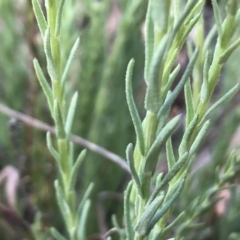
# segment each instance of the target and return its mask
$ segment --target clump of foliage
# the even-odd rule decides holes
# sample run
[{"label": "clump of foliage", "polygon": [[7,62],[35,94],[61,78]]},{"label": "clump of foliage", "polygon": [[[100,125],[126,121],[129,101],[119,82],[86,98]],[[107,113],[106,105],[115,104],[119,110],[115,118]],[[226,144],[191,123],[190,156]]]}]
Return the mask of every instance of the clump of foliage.
[{"label": "clump of foliage", "polygon": [[[54,138],[47,132],[47,146],[51,156],[55,159],[56,179],[54,183],[55,198],[63,220],[64,226],[55,219],[49,224],[45,223],[41,209],[35,216],[35,220],[25,220],[23,213],[11,210],[17,220],[23,224],[26,238],[39,240],[53,237],[58,240],[84,240],[96,230],[96,218],[101,210],[96,199],[102,190],[119,191],[116,185],[120,180],[123,173],[118,166],[107,167],[105,158],[97,162],[98,155],[86,155],[86,149],[75,157],[73,130],[79,131],[87,138],[121,155],[125,146],[127,166],[123,158],[101,148],[97,152],[117,163],[131,175],[123,195],[123,207],[116,207],[112,210],[112,204],[106,205],[106,212],[111,215],[111,221],[101,215],[100,221],[107,221],[108,226],[100,227],[99,239],[157,240],[170,239],[239,239],[240,235],[238,221],[239,217],[238,196],[239,188],[237,184],[240,167],[238,146],[231,140],[239,122],[239,112],[228,110],[235,107],[240,86],[234,71],[239,72],[238,67],[233,64],[238,61],[240,9],[238,0],[211,1],[212,18],[205,20],[206,1],[150,0],[118,1],[119,9],[123,10],[114,42],[105,36],[104,30],[98,30],[107,21],[111,21],[107,17],[111,9],[111,1],[82,1],[79,9],[76,1],[54,0],[44,0],[45,9],[39,0],[32,0],[32,5],[40,32],[44,51],[36,44],[36,52],[41,63],[35,58],[33,64],[36,75],[48,104],[48,111],[55,125]],[[80,57],[82,68],[80,72],[76,66],[80,41],[78,37],[70,51],[67,33],[77,36],[70,20],[80,22],[83,41],[83,51]],[[80,75],[79,97],[76,91],[71,98],[72,91],[71,84],[77,86],[75,77],[71,75],[72,70]],[[145,83],[144,95],[140,90],[140,103],[136,103],[137,88],[142,77]],[[99,147],[80,138],[82,146],[94,150]],[[145,16],[145,50],[143,49],[141,27]],[[66,11],[80,10],[83,17],[79,20]],[[0,210],[8,223],[11,226],[5,207],[0,205]],[[182,95],[184,106],[177,106],[177,101]],[[8,67],[1,75],[10,77]],[[187,56],[183,65],[179,59],[183,55]],[[79,170],[85,157],[84,171]],[[6,49],[8,35],[3,39]],[[131,137],[134,129],[136,139]],[[79,191],[79,186],[83,186],[84,191]],[[206,21],[212,22],[210,29]],[[105,196],[113,196],[109,191]],[[6,94],[9,85],[5,84]],[[43,179],[40,184],[47,184]],[[144,52],[144,68],[142,58]],[[2,57],[0,63],[5,64]],[[101,175],[105,171],[110,174]],[[12,20],[6,17],[6,22]]]}]

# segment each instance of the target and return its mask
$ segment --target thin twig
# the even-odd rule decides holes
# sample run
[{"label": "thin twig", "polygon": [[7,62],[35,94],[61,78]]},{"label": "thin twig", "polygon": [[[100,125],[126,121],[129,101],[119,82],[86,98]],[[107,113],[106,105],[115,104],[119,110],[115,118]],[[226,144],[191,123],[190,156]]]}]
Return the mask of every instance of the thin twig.
[{"label": "thin twig", "polygon": [[[109,151],[104,148],[97,145],[79,136],[71,134],[70,138],[73,142],[82,146],[98,154],[103,156],[109,160],[117,164],[123,169],[129,173],[130,173],[130,171],[129,167],[124,159],[114,153]],[[55,128],[47,124],[29,116],[11,109],[7,107],[0,103],[0,112],[1,112],[5,115],[15,118],[23,122],[28,125],[37,129],[43,130],[50,133],[55,134]]]},{"label": "thin twig", "polygon": [[111,229],[103,236],[103,240],[105,240],[113,234],[113,233],[118,232],[118,229],[117,228],[113,228]]}]

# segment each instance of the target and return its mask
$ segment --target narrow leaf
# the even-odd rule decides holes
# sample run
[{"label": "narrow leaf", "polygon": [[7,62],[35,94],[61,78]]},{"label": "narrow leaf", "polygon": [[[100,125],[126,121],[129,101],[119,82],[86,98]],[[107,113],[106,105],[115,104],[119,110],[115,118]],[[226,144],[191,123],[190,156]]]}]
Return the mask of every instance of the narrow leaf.
[{"label": "narrow leaf", "polygon": [[238,8],[239,4],[239,1],[237,0],[232,0],[227,2],[226,10],[228,14],[234,17],[235,17],[235,16],[237,13]]},{"label": "narrow leaf", "polygon": [[139,114],[137,109],[133,98],[132,85],[132,76],[134,64],[134,60],[132,59],[129,63],[127,68],[126,79],[126,95],[128,107],[130,112],[131,116],[134,126],[137,138],[137,143],[139,144],[139,148],[142,155],[143,157],[145,153],[145,147],[143,130]]},{"label": "narrow leaf", "polygon": [[219,59],[219,64],[222,64],[226,62],[233,52],[235,50],[240,46],[240,38],[234,42],[229,48],[222,53]]},{"label": "narrow leaf", "polygon": [[52,144],[52,142],[51,135],[48,131],[46,136],[47,142],[47,146],[51,154],[57,162],[59,165],[60,159],[59,153],[54,149],[54,148]]},{"label": "narrow leaf", "polygon": [[154,201],[154,200],[159,193],[164,187],[167,183],[171,181],[175,175],[176,175],[186,162],[188,159],[188,152],[185,152],[184,154],[180,156],[180,158],[173,167],[166,175],[159,185],[157,186],[149,199],[148,204],[149,204]]},{"label": "narrow leaf", "polygon": [[158,159],[159,153],[160,155],[161,150],[165,144],[167,140],[171,135],[176,128],[179,123],[180,119],[181,119],[181,115],[178,115],[166,124],[166,125],[160,132],[157,136],[148,153],[145,160],[144,172],[148,173],[148,172],[152,173],[155,169]]},{"label": "narrow leaf", "polygon": [[174,0],[174,25],[175,27],[177,23],[179,18],[180,8],[179,0]]},{"label": "narrow leaf", "polygon": [[84,159],[86,155],[86,150],[83,150],[79,155],[74,165],[71,170],[70,178],[69,183],[69,188],[72,190],[74,190],[74,186],[76,182],[77,172],[78,174],[79,168]]},{"label": "narrow leaf", "polygon": [[209,51],[207,51],[204,63],[203,74],[203,80],[200,93],[200,101],[203,103],[207,102],[209,95],[209,89],[208,78],[209,78],[208,76],[211,63],[212,57],[212,53],[211,55]]},{"label": "narrow leaf", "polygon": [[131,215],[130,197],[132,188],[132,181],[130,181],[125,192],[124,193],[124,218],[125,222],[126,230],[127,239],[130,240],[134,240],[134,231],[132,226]]},{"label": "narrow leaf", "polygon": [[68,162],[69,160],[69,169],[72,169],[73,168],[74,158],[74,146],[73,142],[69,142],[69,155],[68,160],[69,158]]},{"label": "narrow leaf", "polygon": [[148,82],[148,80],[149,68],[153,53],[154,45],[154,28],[151,16],[151,9],[150,2],[149,2],[147,11],[146,20],[146,33],[145,50],[145,62],[144,75],[146,83]]},{"label": "narrow leaf", "polygon": [[39,2],[38,0],[32,0],[32,2],[34,13],[36,17],[39,28],[43,39],[44,39],[44,35],[47,28],[47,22],[44,15]]},{"label": "narrow leaf", "polygon": [[89,197],[93,189],[94,185],[93,183],[90,183],[87,189],[84,194],[80,203],[77,210],[77,216],[80,217],[82,213],[85,203]]},{"label": "narrow leaf", "polygon": [[233,98],[236,93],[240,90],[240,83],[237,84],[225,94],[216,102],[210,107],[203,117],[201,123],[198,125],[201,125],[204,120],[205,118],[206,120],[207,116],[210,116],[208,115],[224,102],[229,99]]},{"label": "narrow leaf", "polygon": [[113,227],[115,227],[116,228],[119,233],[120,233],[122,229],[121,228],[119,223],[117,219],[117,217],[114,213],[111,218],[112,222],[111,220]]},{"label": "narrow leaf", "polygon": [[159,111],[160,105],[160,88],[159,84],[160,80],[160,72],[163,67],[162,61],[166,48],[167,41],[167,37],[164,37],[159,44],[154,54],[150,65],[148,78],[149,77],[146,94],[145,101],[145,106],[146,110],[156,113]]},{"label": "narrow leaf", "polygon": [[166,235],[167,234],[176,226],[179,224],[180,224],[181,221],[183,221],[183,219],[186,215],[186,212],[184,211],[178,215],[168,226],[166,226],[162,232],[162,237],[163,239]]},{"label": "narrow leaf", "polygon": [[193,154],[195,154],[197,150],[200,145],[201,142],[207,131],[210,124],[210,121],[209,120],[205,122],[205,123],[199,132],[197,136],[190,149],[189,154],[190,158]]},{"label": "narrow leaf", "polygon": [[176,162],[172,145],[171,137],[167,140],[166,147],[167,160],[168,166],[168,171],[170,171]]},{"label": "narrow leaf", "polygon": [[65,130],[68,137],[70,135],[73,121],[76,110],[77,102],[78,98],[78,94],[76,91],[71,100],[71,101],[68,112],[67,117],[66,123],[65,126]]},{"label": "narrow leaf", "polygon": [[86,230],[87,220],[87,216],[88,216],[91,204],[91,201],[89,200],[87,200],[84,205],[83,208],[81,215],[79,219],[77,230],[77,239],[85,240],[86,238]]},{"label": "narrow leaf", "polygon": [[[163,86],[166,93],[169,89],[170,89],[171,85],[168,81],[169,81],[170,75],[170,73],[172,70],[176,61],[177,56],[178,56],[181,49],[182,48],[177,47],[171,54],[169,58],[166,62],[164,66],[164,68],[162,78],[162,88]],[[180,68],[180,64],[177,64],[179,65],[175,68]]]},{"label": "narrow leaf", "polygon": [[78,37],[72,48],[69,56],[65,67],[64,70],[64,71],[62,75],[61,83],[64,84],[66,80],[68,71],[69,71],[70,66],[74,57],[80,42],[80,40]]},{"label": "narrow leaf", "polygon": [[216,0],[212,0],[212,4],[213,8],[214,16],[217,26],[218,30],[218,33],[221,39],[222,33],[222,21],[220,12],[217,1]]},{"label": "narrow leaf", "polygon": [[51,111],[51,114],[53,111],[53,107],[54,103],[52,90],[51,89],[45,77],[39,64],[37,59],[33,59],[35,60],[33,61],[36,74],[40,84],[47,99],[49,107]]},{"label": "narrow leaf", "polygon": [[62,234],[58,232],[57,229],[56,229],[53,227],[50,228],[51,233],[56,240],[67,240],[64,236],[60,235]]},{"label": "narrow leaf", "polygon": [[[158,232],[154,231],[153,236],[151,239],[153,240],[157,240],[161,239],[163,229],[162,231],[162,229],[158,231],[156,231]],[[172,240],[174,240],[176,239],[172,239]],[[171,239],[167,239],[170,240],[171,240]]]},{"label": "narrow leaf", "polygon": [[64,130],[63,120],[59,104],[57,100],[55,100],[54,103],[54,118],[56,126],[56,133],[58,138],[60,139],[64,139],[66,137],[65,128]]},{"label": "narrow leaf", "polygon": [[168,80],[165,89],[164,87],[164,92],[168,92],[177,76],[178,75],[181,68],[181,66],[179,63],[174,69],[170,75],[169,74],[169,78]]},{"label": "narrow leaf", "polygon": [[174,40],[174,39],[181,28],[186,19],[190,16],[193,11],[192,11],[194,7],[195,7],[203,2],[204,1],[199,1],[196,5],[196,0],[192,0],[188,2],[186,7],[178,20],[176,25],[174,27],[171,35],[169,39],[167,48],[165,49],[169,49],[172,44]]},{"label": "narrow leaf", "polygon": [[133,150],[133,146],[131,143],[127,146],[126,153],[127,159],[130,169],[132,176],[132,177],[134,180],[136,184],[138,191],[139,195],[142,196],[141,185],[139,178],[139,177],[135,168],[134,163]]},{"label": "narrow leaf", "polygon": [[[168,24],[170,11],[170,6],[171,2],[168,0],[160,0],[162,1],[156,0],[150,1],[151,4],[152,16],[152,17],[154,25],[155,26],[163,32],[166,32],[168,28]],[[161,14],[158,13],[162,12],[161,13]]]},{"label": "narrow leaf", "polygon": [[155,225],[168,210],[173,204],[174,202],[181,192],[183,188],[184,184],[184,179],[181,179],[178,187],[172,196],[165,204],[155,215],[151,221],[148,227],[147,232],[149,233]]},{"label": "narrow leaf", "polygon": [[157,211],[161,205],[164,199],[164,195],[163,193],[159,196],[155,197],[155,199],[147,206],[142,215],[137,223],[135,227],[135,231],[141,236],[145,236],[147,232],[147,228],[150,222]]},{"label": "narrow leaf", "polygon": [[182,140],[179,146],[179,156],[180,156],[186,152],[189,148],[191,138],[192,134],[196,129],[198,122],[198,115],[195,115],[194,117],[187,128],[186,129],[184,134],[182,138]]},{"label": "narrow leaf", "polygon": [[186,83],[184,87],[184,91],[186,107],[186,128],[189,125],[195,114],[194,105],[193,99],[191,86],[190,81],[190,79],[188,79],[188,81]]},{"label": "narrow leaf", "polygon": [[58,8],[56,21],[55,36],[56,37],[58,37],[60,34],[61,27],[62,21],[62,16],[63,8],[65,0],[60,0],[60,2]]},{"label": "narrow leaf", "polygon": [[177,97],[184,86],[186,82],[189,78],[191,74],[196,61],[198,56],[198,50],[197,48],[194,52],[194,53],[181,79],[178,84],[173,91],[169,97],[160,110],[158,114],[158,118],[159,118],[165,115],[166,111],[170,108]]},{"label": "narrow leaf", "polygon": [[64,220],[65,220],[65,223],[69,229],[70,225],[71,227],[72,221],[71,211],[67,203],[62,190],[57,179],[56,181],[55,179],[54,184],[56,192],[57,202],[61,212]]},{"label": "narrow leaf", "polygon": [[180,48],[183,45],[190,33],[199,20],[202,15],[202,12],[199,12],[189,23],[186,28],[185,30],[184,28],[184,33],[182,34],[181,39],[179,42],[180,42]]},{"label": "narrow leaf", "polygon": [[52,56],[50,40],[50,29],[49,26],[45,32],[44,41],[44,49],[47,61],[47,66],[48,72],[51,78],[51,80],[58,80],[58,75],[57,73],[55,64]]},{"label": "narrow leaf", "polygon": [[203,52],[206,52],[210,45],[217,33],[217,27],[218,26],[214,25],[209,32],[206,37],[204,41],[203,50]]}]

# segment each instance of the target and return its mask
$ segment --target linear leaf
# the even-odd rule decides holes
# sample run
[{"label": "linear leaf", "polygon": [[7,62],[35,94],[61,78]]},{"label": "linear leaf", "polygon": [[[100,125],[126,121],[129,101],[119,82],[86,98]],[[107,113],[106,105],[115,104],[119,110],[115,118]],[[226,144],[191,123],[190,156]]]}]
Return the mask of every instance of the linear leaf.
[{"label": "linear leaf", "polygon": [[[193,9],[197,4],[196,5],[196,0],[190,0],[192,1],[188,1],[187,5],[184,10],[179,19],[178,20],[177,24],[174,27],[171,35],[169,39],[167,48],[165,49],[169,49],[172,44],[177,33],[178,33],[184,22],[191,14],[192,16]],[[200,3],[204,1],[199,1],[197,5],[202,4]]]},{"label": "linear leaf", "polygon": [[79,204],[77,211],[77,217],[79,218],[81,216],[84,206],[85,203],[89,197],[94,187],[94,184],[92,183],[90,183],[82,198],[81,202]]},{"label": "linear leaf", "polygon": [[164,195],[163,192],[160,196],[156,196],[154,200],[147,206],[142,215],[137,223],[135,227],[135,231],[139,234],[137,235],[144,236],[147,232],[147,228],[151,220],[161,205],[164,199]]},{"label": "linear leaf", "polygon": [[149,74],[148,76],[149,78],[147,86],[145,101],[145,106],[146,110],[156,113],[159,111],[160,105],[160,89],[159,82],[160,72],[163,67],[162,65],[162,61],[166,48],[167,41],[167,37],[164,37],[159,44],[153,56],[149,69]]},{"label": "linear leaf", "polygon": [[240,46],[240,38],[234,42],[229,48],[222,53],[219,59],[219,64],[222,64],[226,62],[233,52],[235,50]]},{"label": "linear leaf", "polygon": [[59,104],[58,100],[55,100],[54,103],[54,118],[56,126],[56,133],[58,138],[63,139],[66,137],[65,128],[64,130],[63,120]]},{"label": "linear leaf", "polygon": [[197,150],[200,145],[201,142],[207,131],[210,124],[210,123],[209,119],[208,121],[206,121],[201,129],[198,134],[192,145],[190,149],[189,154],[190,158],[193,154],[195,154]]},{"label": "linear leaf", "polygon": [[162,107],[158,113],[158,118],[159,118],[165,115],[166,111],[170,108],[177,97],[184,86],[186,82],[190,76],[192,72],[194,66],[198,56],[198,49],[196,49],[193,54],[192,58],[191,58],[189,63],[181,79],[178,84],[175,88],[171,94],[165,102]]},{"label": "linear leaf", "polygon": [[58,76],[55,64],[52,56],[50,40],[50,28],[48,27],[45,32],[44,39],[44,49],[47,61],[47,66],[48,72],[50,76],[52,81],[54,80],[58,80]]},{"label": "linear leaf", "polygon": [[185,30],[184,28],[184,33],[182,34],[181,39],[179,42],[180,42],[180,48],[183,45],[190,33],[196,24],[199,20],[202,15],[202,12],[200,12],[195,16],[194,16],[192,20],[189,23],[186,28]]},{"label": "linear leaf", "polygon": [[[171,1],[167,0],[160,0],[162,1],[156,0],[152,0],[151,3],[152,17],[154,25],[155,26],[161,31],[166,32],[168,28],[168,24],[170,11],[170,7]],[[158,13],[162,12],[161,13],[161,14]]]},{"label": "linear leaf", "polygon": [[240,89],[240,83],[237,84],[225,94],[216,102],[210,107],[203,117],[200,124],[198,125],[201,125],[205,118],[206,119],[208,115],[209,117],[209,114],[213,111],[225,101],[232,98]]},{"label": "linear leaf", "polygon": [[71,101],[68,112],[67,117],[67,119],[65,125],[65,130],[68,137],[70,135],[73,121],[76,110],[77,102],[78,98],[78,94],[79,93],[75,92],[71,100]]},{"label": "linear leaf", "polygon": [[184,91],[186,107],[186,127],[188,126],[193,118],[195,113],[193,99],[191,86],[190,81],[190,79],[188,79],[184,87]]},{"label": "linear leaf", "polygon": [[[195,3],[190,10],[190,12],[186,18],[184,24],[187,24],[191,22],[192,20],[193,18],[194,20],[194,16],[198,15],[198,13],[203,11],[204,3],[205,5],[205,0],[200,0],[196,2],[196,1],[193,0],[193,2],[195,2]],[[189,4],[191,5],[191,0],[189,0],[186,7],[187,9]]]},{"label": "linear leaf", "polygon": [[157,212],[151,221],[148,227],[147,232],[149,233],[155,225],[168,210],[173,204],[176,199],[180,194],[183,188],[184,184],[184,179],[181,179],[178,186],[176,190],[171,197],[159,211],[157,211]]},{"label": "linear leaf", "polygon": [[70,178],[69,183],[69,188],[73,190],[74,190],[74,186],[76,182],[76,179],[79,168],[84,159],[86,155],[86,150],[83,150],[79,155],[71,170]]},{"label": "linear leaf", "polygon": [[51,114],[53,111],[53,107],[54,103],[52,90],[51,89],[45,77],[39,64],[37,59],[33,59],[35,60],[33,61],[36,74],[40,84],[47,99],[49,107],[51,111]]},{"label": "linear leaf", "polygon": [[212,4],[213,8],[214,16],[217,26],[218,30],[218,33],[221,39],[222,33],[222,21],[220,12],[217,1],[216,0],[212,0]]},{"label": "linear leaf", "polygon": [[66,225],[68,226],[68,230],[71,225],[72,221],[71,211],[64,196],[63,192],[59,184],[58,180],[55,180],[54,183],[55,188],[56,192],[57,202],[61,212]]},{"label": "linear leaf", "polygon": [[69,169],[72,169],[74,161],[74,146],[73,142],[69,142],[69,155],[68,160],[69,158],[68,162],[69,160]]},{"label": "linear leaf", "polygon": [[62,234],[58,232],[58,230],[53,227],[51,227],[50,230],[53,236],[56,240],[67,240],[64,236],[60,235]]},{"label": "linear leaf", "polygon": [[205,38],[203,46],[203,52],[206,52],[215,36],[217,33],[217,26],[215,25],[213,25],[211,29]]},{"label": "linear leaf", "polygon": [[198,115],[195,115],[194,117],[187,128],[186,129],[184,134],[182,138],[182,140],[179,146],[179,156],[180,156],[185,153],[188,149],[189,147],[190,141],[192,134],[196,128],[198,123]]},{"label": "linear leaf", "polygon": [[[152,236],[151,240],[157,240],[161,239],[162,232],[162,228],[161,230],[155,231],[154,230],[153,237]],[[167,239],[170,240],[175,240],[173,239]]]},{"label": "linear leaf", "polygon": [[180,9],[180,5],[179,0],[174,0],[174,27],[178,21],[179,17]]},{"label": "linear leaf", "polygon": [[60,157],[59,153],[55,150],[52,143],[51,135],[48,131],[46,137],[47,141],[47,145],[48,149],[55,160],[59,171],[60,172],[60,176],[62,176],[63,178],[64,175],[62,167],[60,163]]},{"label": "linear leaf", "polygon": [[47,146],[50,152],[54,158],[57,162],[58,163],[60,162],[60,158],[59,154],[54,148],[52,144],[51,135],[48,131],[46,136],[47,142]]},{"label": "linear leaf", "polygon": [[151,17],[151,6],[150,1],[149,1],[146,18],[146,34],[145,51],[145,64],[144,75],[146,83],[148,83],[148,80],[149,68],[153,53],[154,45],[154,28],[153,23]]},{"label": "linear leaf", "polygon": [[77,234],[78,238],[77,239],[85,240],[86,238],[86,230],[87,220],[87,216],[88,216],[91,204],[91,201],[90,200],[86,200],[86,202],[84,204],[82,212],[80,217],[79,220],[77,228]]},{"label": "linear leaf", "polygon": [[[164,87],[162,99],[165,99],[171,87],[179,72],[181,68],[181,66],[179,63],[174,69],[170,75],[169,75],[166,85]],[[163,77],[164,79],[164,76]]]},{"label": "linear leaf", "polygon": [[39,2],[38,0],[32,0],[33,9],[36,17],[39,28],[43,39],[44,39],[44,35],[47,28],[47,22],[44,15]]},{"label": "linear leaf", "polygon": [[126,79],[126,94],[127,102],[130,113],[134,126],[137,138],[137,143],[139,144],[139,148],[142,155],[143,157],[145,153],[145,147],[143,130],[139,114],[137,109],[133,98],[132,85],[132,76],[134,64],[134,60],[132,58],[129,63],[127,68]]},{"label": "linear leaf", "polygon": [[135,168],[134,163],[133,150],[133,146],[131,143],[127,146],[126,153],[127,159],[130,169],[132,176],[136,184],[138,191],[139,195],[142,196],[141,185],[139,178],[139,177]]},{"label": "linear leaf", "polygon": [[[180,51],[180,49],[178,46],[173,52],[167,61],[165,66],[164,67],[162,78],[162,84],[164,87],[166,93],[170,88],[171,86],[172,85],[168,82],[170,78],[170,73],[172,70],[176,61],[176,59]],[[179,65],[175,68],[180,68],[180,64],[177,64]]]},{"label": "linear leaf", "polygon": [[80,42],[80,38],[77,38],[77,39],[74,44],[72,48],[69,56],[65,67],[64,70],[63,74],[62,75],[61,83],[64,84],[66,80],[68,71],[69,71],[70,66],[74,57]]},{"label": "linear leaf", "polygon": [[55,33],[55,37],[58,37],[60,34],[61,27],[62,21],[62,16],[63,8],[65,1],[66,0],[60,0],[60,1],[57,12],[56,24]]},{"label": "linear leaf", "polygon": [[152,173],[155,169],[158,159],[159,153],[160,155],[161,150],[165,144],[167,140],[171,135],[176,128],[180,121],[181,117],[181,115],[179,115],[175,117],[170,121],[166,124],[166,125],[160,132],[157,136],[148,153],[145,160],[144,171],[146,173]]},{"label": "linear leaf", "polygon": [[167,160],[168,166],[168,171],[170,171],[170,170],[174,165],[176,162],[176,160],[174,154],[172,143],[171,137],[167,140],[166,147]]},{"label": "linear leaf", "polygon": [[207,51],[204,63],[203,72],[203,80],[200,93],[200,101],[203,103],[207,102],[209,94],[209,86],[208,82],[209,76],[208,76],[211,63],[212,58],[212,54],[208,51]]},{"label": "linear leaf", "polygon": [[127,239],[130,240],[134,240],[134,232],[131,219],[131,214],[130,216],[131,211],[130,202],[130,198],[132,187],[132,181],[130,181],[127,187],[127,188],[124,193],[124,218],[125,222],[126,230]]},{"label": "linear leaf", "polygon": [[166,226],[162,232],[162,236],[160,237],[164,238],[169,231],[171,231],[175,226],[181,222],[186,215],[186,212],[184,211],[178,215],[168,226]]},{"label": "linear leaf", "polygon": [[183,166],[186,162],[188,159],[188,152],[186,152],[182,155],[181,155],[179,159],[172,168],[166,175],[162,181],[160,183],[155,189],[150,198],[149,199],[148,203],[151,204],[159,193],[164,187],[167,183],[171,181],[173,178]]}]

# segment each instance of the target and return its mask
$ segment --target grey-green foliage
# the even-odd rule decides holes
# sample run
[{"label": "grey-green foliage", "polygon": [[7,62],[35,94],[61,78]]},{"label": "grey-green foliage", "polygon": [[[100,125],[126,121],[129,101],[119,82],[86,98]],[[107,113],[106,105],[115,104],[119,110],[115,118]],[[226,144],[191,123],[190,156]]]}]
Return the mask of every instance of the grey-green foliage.
[{"label": "grey-green foliage", "polygon": [[[228,99],[232,98],[239,89],[239,83],[222,96],[209,108],[209,103],[218,82],[223,65],[232,53],[239,45],[239,40],[233,40],[239,18],[239,3],[235,0],[229,0],[226,6],[226,16],[223,20],[217,1],[213,1],[214,14],[218,32],[218,37],[215,47],[204,46],[203,37],[203,22],[202,13],[205,1],[188,1],[181,14],[179,10],[179,1],[173,1],[173,11],[169,7],[169,1],[149,0],[146,24],[145,69],[145,79],[147,86],[145,101],[146,116],[141,125],[136,107],[132,99],[131,80],[133,68],[133,59],[129,64],[126,76],[126,89],[129,108],[135,128],[137,140],[133,156],[132,144],[127,149],[127,156],[133,179],[126,193],[125,217],[128,239],[165,239],[166,235],[175,224],[167,225],[176,201],[182,191],[186,180],[189,192],[191,167],[198,149],[209,128],[210,123],[208,119],[211,112]],[[190,209],[186,206],[176,219],[181,218],[181,223],[172,237],[189,239],[185,234],[185,228],[193,229],[200,225],[192,223],[205,211],[214,205],[218,200],[214,199],[215,194],[232,178],[238,173],[238,159],[230,157],[223,173],[219,173],[219,168],[216,168],[216,182],[212,181],[212,186],[202,195],[197,196],[190,205]],[[184,133],[179,145],[179,157],[175,156],[170,138],[183,116],[178,116],[169,121],[169,112],[175,100],[184,87],[186,112]],[[194,27],[200,31],[192,38],[196,45],[196,51],[192,50],[191,43],[188,43],[188,55],[190,59],[181,79],[174,89],[170,90],[173,78],[176,74],[171,70],[182,47]],[[167,149],[168,172],[164,178],[160,172],[157,182],[152,181],[156,170],[157,163],[164,145]],[[163,11],[164,6],[164,13],[160,16],[165,24],[161,25],[159,21],[160,17],[155,13]],[[150,190],[153,185],[156,189],[152,194]],[[193,80],[189,81],[192,74]],[[135,206],[131,209],[131,203]]]},{"label": "grey-green foliage", "polygon": [[[81,54],[80,63],[81,69],[78,82],[79,96],[78,111],[76,117],[80,122],[75,122],[74,127],[75,132],[104,147],[118,154],[123,157],[125,150],[127,144],[134,139],[134,132],[125,99],[125,86],[124,77],[128,61],[133,57],[137,59],[134,70],[133,87],[135,93],[139,88],[143,70],[144,56],[144,48],[141,32],[141,24],[145,17],[146,5],[146,1],[106,1],[82,1],[84,9],[83,13],[85,21],[81,28]],[[89,153],[84,166],[84,178],[82,179],[85,188],[91,178],[96,184],[93,194],[95,201],[102,190],[118,191],[121,186],[120,182],[124,181],[125,177],[125,173],[115,165],[111,163],[105,164],[105,159],[93,153]],[[96,232],[96,207],[97,202],[91,207],[92,212],[90,220],[92,226]],[[109,181],[109,176],[113,171],[115,176],[113,180]],[[108,204],[105,208],[107,214],[109,210]],[[108,26],[116,21],[116,26]]]},{"label": "grey-green foliage", "polygon": [[[230,101],[239,90],[239,83],[235,83],[238,74],[232,77],[229,69],[237,73],[239,68],[233,68],[231,53],[236,50],[240,43],[237,31],[240,15],[238,0],[213,1],[215,24],[209,33],[204,33],[204,19],[202,14],[205,1],[168,1],[150,0],[118,1],[121,16],[117,31],[110,38],[104,30],[109,18],[112,1],[76,0],[63,1],[50,0],[45,2],[47,8],[43,12],[38,1],[33,0],[33,6],[37,17],[44,46],[42,50],[45,54],[47,65],[39,58],[34,60],[34,67],[40,84],[47,100],[51,115],[55,123],[57,138],[47,134],[47,146],[57,166],[58,180],[54,183],[58,203],[68,234],[66,237],[58,225],[51,229],[52,236],[56,239],[85,239],[89,228],[96,230],[96,200],[100,190],[115,190],[123,171],[112,164],[105,165],[104,159],[90,153],[84,168],[84,176],[78,173],[86,154],[84,150],[75,158],[75,151],[68,135],[73,131],[121,155],[129,142],[133,141],[134,129],[136,134],[136,145],[129,144],[126,150],[126,157],[132,173],[132,179],[124,193],[124,226],[117,222],[119,215],[113,218],[113,225],[117,230],[120,239],[164,239],[172,237],[179,239],[202,239],[210,233],[214,239],[235,239],[239,237],[237,222],[240,216],[236,213],[239,189],[232,186],[231,207],[225,208],[225,216],[220,216],[216,223],[207,225],[216,213],[215,206],[219,200],[218,193],[229,185],[239,171],[239,154],[235,149],[230,156],[228,149],[231,135],[235,130],[239,121],[239,111],[230,114],[226,102]],[[9,101],[4,99],[9,105],[18,108],[23,102],[13,97],[17,88],[22,85],[22,60],[13,68],[14,59],[20,56],[15,54],[20,43],[19,38],[10,36],[8,31],[0,36],[2,44],[0,62],[4,68],[1,72],[1,77],[15,80],[15,84],[0,83]],[[218,141],[212,140],[210,152],[214,147],[211,163],[199,169],[192,168],[204,136],[211,136],[210,128],[219,131]],[[13,2],[1,0],[1,13],[9,24],[9,28],[14,28],[14,20],[9,13],[14,11]],[[186,113],[172,117],[172,110],[177,97],[184,92],[185,97]],[[147,87],[145,101],[142,105],[136,99],[136,90],[143,76]],[[186,68],[181,64],[175,65],[177,58],[186,44],[189,62]],[[40,218],[37,218],[32,230],[37,239],[47,239],[46,233],[40,234]],[[75,190],[75,183],[83,179],[86,190],[78,204],[79,189]],[[140,30],[146,11],[145,56],[144,60],[143,38]],[[166,152],[168,171],[159,173],[158,164],[162,164]],[[219,91],[215,91],[220,75],[225,77]],[[124,77],[126,68],[126,101],[124,94]],[[91,208],[89,197],[92,191],[94,194]],[[75,86],[80,93],[72,95],[72,90]],[[90,181],[95,181],[97,186],[94,190]],[[223,72],[223,66],[228,59],[227,68]],[[179,143],[175,138],[176,135],[180,135]],[[233,62],[239,62],[236,54]],[[218,127],[219,119],[223,127]],[[76,53],[80,60],[74,59]],[[178,75],[183,73],[178,82]],[[181,136],[179,128],[183,131]]]},{"label": "grey-green foliage", "polygon": [[[91,185],[80,203],[77,203],[77,198],[75,190],[76,176],[86,152],[82,151],[77,159],[74,162],[74,157],[73,144],[70,140],[70,134],[72,130],[72,126],[78,97],[77,93],[74,94],[69,105],[68,112],[66,109],[65,84],[68,70],[79,42],[78,39],[73,47],[65,66],[62,71],[61,44],[61,34],[62,16],[64,4],[64,0],[59,2],[54,0],[50,1],[45,1],[45,5],[47,14],[47,19],[44,15],[38,0],[32,0],[34,12],[43,38],[45,57],[46,55],[47,68],[51,81],[51,86],[49,85],[37,60],[34,60],[34,66],[40,83],[47,98],[52,117],[53,117],[56,128],[56,148],[53,144],[49,132],[47,135],[47,141],[48,147],[57,164],[59,176],[55,183],[55,188],[57,201],[67,230],[69,239],[86,239],[86,219],[90,208],[89,191],[93,189]],[[51,232],[56,239],[65,239],[54,227]]]}]

